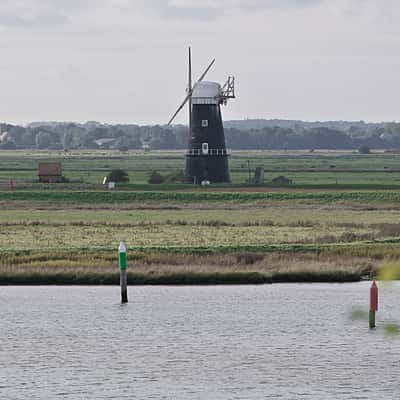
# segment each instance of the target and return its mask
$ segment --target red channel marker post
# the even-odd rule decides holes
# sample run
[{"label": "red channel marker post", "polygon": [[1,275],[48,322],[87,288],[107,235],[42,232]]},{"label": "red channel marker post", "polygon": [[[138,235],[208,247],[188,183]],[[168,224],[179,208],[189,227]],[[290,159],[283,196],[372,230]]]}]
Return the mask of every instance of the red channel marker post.
[{"label": "red channel marker post", "polygon": [[375,323],[375,314],[378,309],[378,288],[376,284],[375,280],[374,280],[371,286],[370,291],[370,302],[369,321],[369,325],[370,329],[371,329],[375,328],[376,324]]},{"label": "red channel marker post", "polygon": [[11,189],[11,192],[14,188],[14,183],[12,178],[9,179],[9,183],[8,185],[10,191]]}]

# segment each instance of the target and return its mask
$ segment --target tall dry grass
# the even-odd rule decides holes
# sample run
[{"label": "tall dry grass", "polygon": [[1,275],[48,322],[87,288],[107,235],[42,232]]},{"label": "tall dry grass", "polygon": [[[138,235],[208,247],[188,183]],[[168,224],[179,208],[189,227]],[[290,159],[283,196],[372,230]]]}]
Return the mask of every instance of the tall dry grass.
[{"label": "tall dry grass", "polygon": [[[129,257],[129,271],[132,284],[143,284],[147,283],[156,284],[167,283],[182,284],[255,283],[305,281],[348,281],[357,280],[374,274],[378,266],[378,261],[374,262],[367,258],[333,254],[303,253],[275,253],[269,254],[253,253],[219,254],[199,256],[184,254],[150,254],[138,253]],[[117,284],[119,271],[114,254],[105,254],[101,257],[86,258],[82,253],[68,260],[58,259],[46,259],[42,256],[20,258],[17,263],[1,264],[0,269],[0,283],[62,283],[69,284],[78,283]]]}]

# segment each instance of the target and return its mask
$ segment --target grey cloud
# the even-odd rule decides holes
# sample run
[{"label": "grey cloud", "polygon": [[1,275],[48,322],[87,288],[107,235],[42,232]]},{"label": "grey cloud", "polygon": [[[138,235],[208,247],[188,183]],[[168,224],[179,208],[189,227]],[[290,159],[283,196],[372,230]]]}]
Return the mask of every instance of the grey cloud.
[{"label": "grey cloud", "polygon": [[253,12],[258,10],[288,7],[302,7],[320,3],[327,0],[0,0],[0,26],[33,28],[68,24],[80,13],[88,13],[104,9],[106,13],[119,12],[136,14],[148,11],[165,19],[200,20],[211,20],[237,12]]},{"label": "grey cloud", "polygon": [[[96,2],[89,0],[1,0],[0,7],[0,26],[22,28],[43,27],[67,24],[73,17],[77,13],[82,10],[86,9],[90,6],[94,6]],[[97,2],[101,4],[101,0]]]},{"label": "grey cloud", "polygon": [[265,10],[274,8],[303,7],[322,3],[326,0],[212,0],[171,0],[167,1],[159,0],[149,0],[141,2],[147,9],[151,9],[155,12],[164,17],[169,17],[181,19],[197,19],[201,20],[208,19],[215,19],[221,16],[230,14],[236,11],[247,12],[252,12],[260,10]]},{"label": "grey cloud", "polygon": [[37,15],[31,16],[21,16],[10,14],[4,14],[0,15],[0,26],[22,28],[43,27],[47,27],[57,25],[61,25],[66,24],[69,20],[67,16],[62,14],[54,13],[42,13]]}]

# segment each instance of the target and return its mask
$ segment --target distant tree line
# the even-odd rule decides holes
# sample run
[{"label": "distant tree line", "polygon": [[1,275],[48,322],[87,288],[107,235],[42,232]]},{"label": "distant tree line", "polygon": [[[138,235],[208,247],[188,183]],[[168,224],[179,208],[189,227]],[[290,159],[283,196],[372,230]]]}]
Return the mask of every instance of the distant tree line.
[{"label": "distant tree line", "polygon": [[[236,150],[245,149],[258,149],[262,150],[275,149],[358,149],[362,146],[367,146],[372,149],[400,149],[400,123],[383,123],[369,124],[361,121],[355,122],[340,121],[311,123],[298,121],[262,120],[243,120],[241,121],[227,121],[225,125],[225,133],[228,148]],[[186,149],[188,141],[188,127],[181,125],[175,125],[171,127],[158,125],[148,126],[142,126],[131,124],[118,124],[114,125],[89,122],[82,124],[70,123],[45,122],[47,123],[33,123],[23,127],[4,123],[0,123],[0,149],[34,148],[41,149],[67,150],[82,149],[113,149],[123,151],[134,149]]]}]

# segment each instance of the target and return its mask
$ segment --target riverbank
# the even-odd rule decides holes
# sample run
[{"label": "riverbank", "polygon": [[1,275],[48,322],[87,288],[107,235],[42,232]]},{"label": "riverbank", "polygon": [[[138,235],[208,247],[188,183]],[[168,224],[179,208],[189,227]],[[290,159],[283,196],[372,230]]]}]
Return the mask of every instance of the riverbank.
[{"label": "riverbank", "polygon": [[[128,281],[130,285],[207,285],[230,284],[265,284],[289,282],[352,282],[367,279],[375,274],[379,266],[379,261],[366,257],[358,257],[334,254],[310,253],[240,253],[200,255],[157,253],[129,253]],[[119,272],[115,254],[107,253],[89,256],[83,254],[70,256],[70,260],[50,259],[43,254],[14,256],[7,262],[5,258],[0,268],[0,285],[49,285],[53,284],[74,285],[119,285]]]}]

